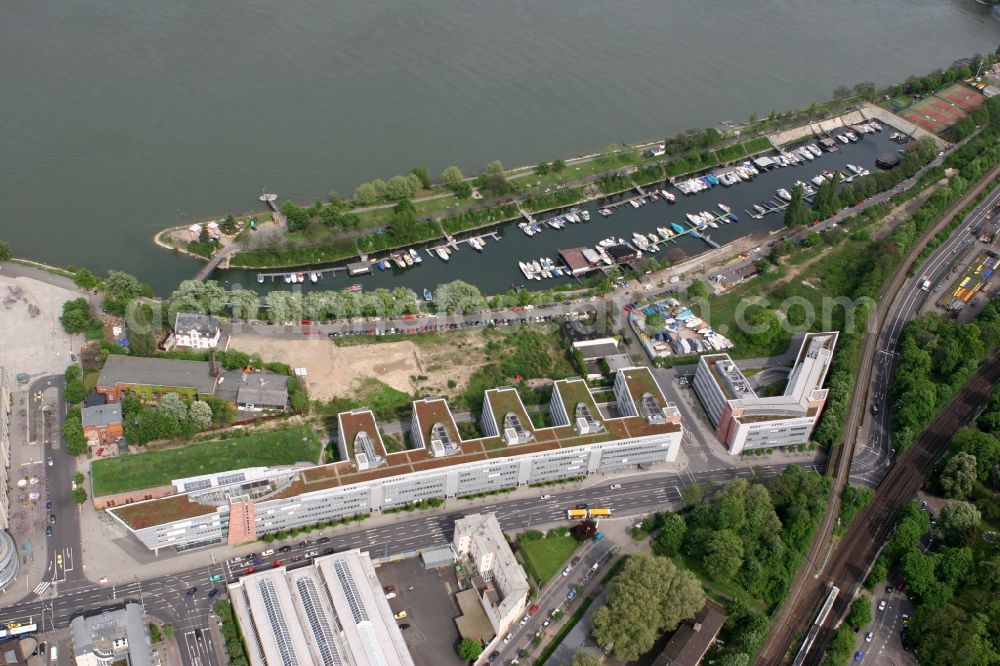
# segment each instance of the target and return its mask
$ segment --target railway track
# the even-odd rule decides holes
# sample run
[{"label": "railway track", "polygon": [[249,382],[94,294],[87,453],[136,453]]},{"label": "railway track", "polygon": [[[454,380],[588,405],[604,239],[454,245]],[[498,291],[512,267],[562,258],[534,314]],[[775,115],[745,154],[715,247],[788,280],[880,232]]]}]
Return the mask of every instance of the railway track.
[{"label": "railway track", "polygon": [[825,581],[837,586],[842,590],[827,621],[822,626],[804,663],[808,665],[820,664],[824,656],[823,649],[832,638],[841,618],[846,616],[853,601],[855,591],[864,581],[869,565],[873,562],[885,541],[889,538],[901,511],[914,496],[928,474],[947,451],[952,436],[960,428],[972,422],[988,399],[992,389],[1000,380],[1000,357],[994,357],[973,376],[918,438],[913,447],[893,466],[880,486],[872,503],[862,511],[839,545],[830,563]]},{"label": "railway track", "polygon": [[[891,344],[884,324],[895,299],[891,297],[879,301],[872,321],[862,339],[860,359],[844,429],[844,442],[835,452],[828,471],[833,470],[830,503],[785,600],[774,620],[767,638],[755,661],[759,666],[769,666],[783,663],[795,640],[803,635],[814,615],[825,584],[820,578],[828,553],[832,531],[840,512],[843,491],[848,480],[859,428],[863,417],[876,353],[882,344]],[[891,277],[882,293],[893,295],[899,293],[908,277],[909,268],[930,241],[940,233],[964,207],[968,205],[1000,175],[1000,165],[985,176],[943,215],[941,220],[923,235],[908,251]],[[824,632],[818,637],[810,654],[819,653],[828,636]],[[839,604],[829,616],[839,619]],[[849,596],[845,588],[841,587],[843,597]],[[848,534],[858,526],[857,521]]]}]

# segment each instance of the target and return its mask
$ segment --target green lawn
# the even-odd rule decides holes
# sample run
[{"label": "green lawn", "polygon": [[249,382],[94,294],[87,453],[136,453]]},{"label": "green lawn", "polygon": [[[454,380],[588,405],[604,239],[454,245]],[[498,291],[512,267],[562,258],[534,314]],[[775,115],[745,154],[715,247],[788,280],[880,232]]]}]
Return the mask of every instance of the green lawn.
[{"label": "green lawn", "polygon": [[526,571],[542,585],[559,572],[578,547],[580,543],[570,536],[562,536],[551,534],[546,538],[538,540],[524,541],[519,542],[521,551],[524,558]]},{"label": "green lawn", "polygon": [[156,451],[94,461],[91,466],[94,494],[99,496],[166,485],[173,480],[206,474],[257,466],[287,465],[298,462],[318,462],[321,445],[315,433],[307,426],[254,434],[237,438],[194,444],[181,448]]}]

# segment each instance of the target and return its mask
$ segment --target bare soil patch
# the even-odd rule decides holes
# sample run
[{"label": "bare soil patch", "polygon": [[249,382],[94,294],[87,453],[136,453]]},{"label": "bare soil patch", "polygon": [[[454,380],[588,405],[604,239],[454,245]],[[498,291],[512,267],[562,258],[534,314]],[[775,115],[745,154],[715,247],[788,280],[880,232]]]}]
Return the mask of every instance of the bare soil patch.
[{"label": "bare soil patch", "polygon": [[488,361],[483,351],[485,342],[480,331],[461,331],[409,340],[365,343],[351,339],[342,341],[341,345],[319,338],[300,340],[275,339],[251,334],[234,335],[229,347],[250,353],[259,353],[265,361],[280,361],[296,368],[304,367],[307,371],[306,383],[311,399],[325,401],[338,397],[350,397],[365,379],[374,378],[395,389],[408,393],[422,392],[448,396],[461,393],[467,385],[471,375]]}]

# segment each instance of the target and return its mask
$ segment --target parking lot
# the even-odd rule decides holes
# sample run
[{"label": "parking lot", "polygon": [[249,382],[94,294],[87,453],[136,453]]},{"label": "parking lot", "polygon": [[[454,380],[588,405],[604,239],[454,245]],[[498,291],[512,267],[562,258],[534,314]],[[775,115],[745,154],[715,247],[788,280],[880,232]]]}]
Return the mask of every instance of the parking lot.
[{"label": "parking lot", "polygon": [[407,617],[397,621],[401,625],[410,625],[402,633],[415,663],[459,666],[464,663],[458,658],[455,649],[459,636],[454,619],[460,612],[453,596],[457,589],[457,580],[453,566],[429,570],[424,569],[419,558],[412,558],[393,563],[381,565],[377,570],[382,586],[394,586],[396,597],[388,601],[394,613],[406,610]]},{"label": "parking lot", "polygon": [[75,293],[28,278],[12,278],[0,274],[0,339],[10,342],[0,347],[0,366],[5,368],[11,381],[21,372],[34,376],[56,372],[62,373],[70,362],[71,337],[64,332],[59,321],[62,311],[63,303],[76,297]]}]

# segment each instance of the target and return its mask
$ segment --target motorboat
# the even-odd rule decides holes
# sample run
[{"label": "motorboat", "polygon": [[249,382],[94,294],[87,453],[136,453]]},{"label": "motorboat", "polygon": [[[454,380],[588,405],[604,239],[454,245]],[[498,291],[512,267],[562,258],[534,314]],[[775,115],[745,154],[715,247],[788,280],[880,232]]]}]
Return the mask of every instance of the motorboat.
[{"label": "motorboat", "polygon": [[258,274],[257,276],[257,280],[258,284],[263,284],[265,280],[264,275],[262,274]]},{"label": "motorboat", "polygon": [[758,204],[752,204],[754,209],[758,214],[762,215],[766,212],[765,208]]},{"label": "motorboat", "polygon": [[676,203],[676,196],[672,193],[665,189],[661,189],[660,192],[661,196],[667,201],[671,203]]},{"label": "motorboat", "polygon": [[608,217],[612,215],[612,211],[610,209],[606,208],[600,208],[599,210],[598,208],[598,213],[604,217]]},{"label": "motorboat", "polygon": [[348,290],[351,292],[358,292],[362,290],[362,285],[358,284],[354,284],[350,286]]},{"label": "motorboat", "polygon": [[530,267],[522,261],[523,262],[518,262],[519,267],[524,275],[529,280],[533,279],[534,275]]},{"label": "motorboat", "polygon": [[435,251],[439,258],[446,262],[448,261],[450,257],[449,253],[447,249],[442,247],[438,247]]},{"label": "motorboat", "polygon": [[285,274],[284,279],[285,284],[293,283],[295,279],[293,275],[289,273],[290,274]]},{"label": "motorboat", "polygon": [[299,283],[304,283],[305,278],[304,273],[300,272],[296,274],[296,281]]},{"label": "motorboat", "polygon": [[777,195],[782,199],[789,202],[791,201],[792,197],[788,190],[784,188],[777,189]]},{"label": "motorboat", "polygon": [[718,208],[727,214],[732,212],[732,209],[728,206],[722,203],[718,203]]},{"label": "motorboat", "polygon": [[406,268],[406,264],[402,257],[398,253],[394,253],[392,256],[394,263],[400,268]]},{"label": "motorboat", "polygon": [[432,299],[432,293],[429,289],[425,288],[423,290],[423,297],[425,301],[430,302]]},{"label": "motorboat", "polygon": [[408,252],[403,252],[401,255],[405,265],[409,267],[414,265],[414,261]]},{"label": "motorboat", "polygon": [[670,223],[670,226],[673,231],[677,234],[682,234],[686,231],[685,230],[680,224],[674,223]]},{"label": "motorboat", "polygon": [[415,263],[418,264],[422,262],[422,257],[415,249],[411,248],[407,251]]},{"label": "motorboat", "polygon": [[585,210],[583,210],[579,212],[579,216],[584,222],[590,221],[590,215],[589,211]]},{"label": "motorboat", "polygon": [[634,208],[638,209],[641,205],[634,199],[633,199],[629,201],[629,204]]},{"label": "motorboat", "polygon": [[737,223],[740,221],[738,216],[736,214],[730,213],[727,215],[728,219],[735,223]]},{"label": "motorboat", "polygon": [[310,273],[310,280],[313,284],[317,283],[319,278],[318,274],[314,271]]}]

